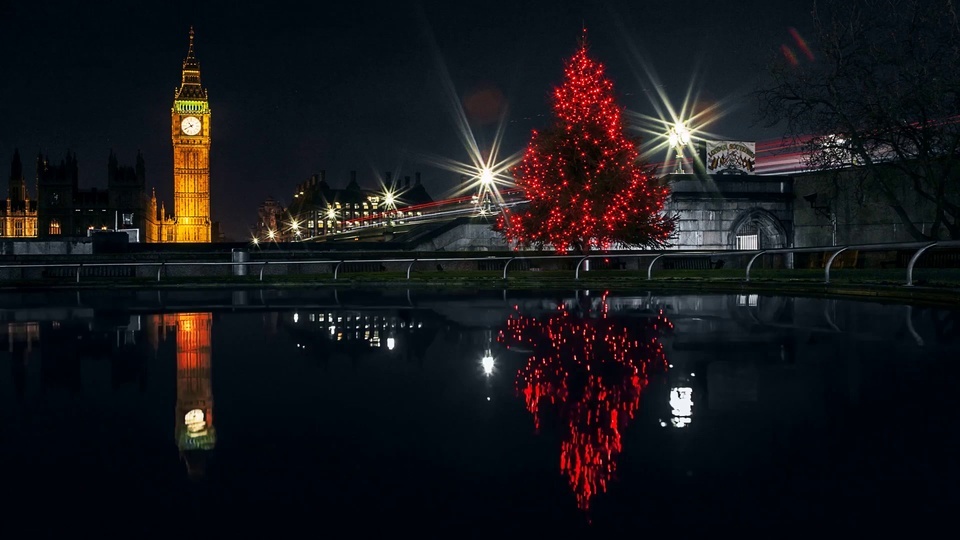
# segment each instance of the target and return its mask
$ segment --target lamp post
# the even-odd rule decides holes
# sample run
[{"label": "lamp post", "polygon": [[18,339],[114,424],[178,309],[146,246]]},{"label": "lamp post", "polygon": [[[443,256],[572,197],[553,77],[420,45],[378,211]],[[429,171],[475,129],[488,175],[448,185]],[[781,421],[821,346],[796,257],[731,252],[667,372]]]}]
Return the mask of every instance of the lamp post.
[{"label": "lamp post", "polygon": [[396,199],[394,193],[390,191],[385,191],[383,195],[383,214],[382,212],[383,221],[382,225],[387,226],[392,225],[392,221],[396,213]]},{"label": "lamp post", "polygon": [[682,121],[677,121],[669,130],[669,144],[676,150],[677,167],[676,174],[684,174],[683,165],[683,148],[689,144],[691,140],[691,134]]}]

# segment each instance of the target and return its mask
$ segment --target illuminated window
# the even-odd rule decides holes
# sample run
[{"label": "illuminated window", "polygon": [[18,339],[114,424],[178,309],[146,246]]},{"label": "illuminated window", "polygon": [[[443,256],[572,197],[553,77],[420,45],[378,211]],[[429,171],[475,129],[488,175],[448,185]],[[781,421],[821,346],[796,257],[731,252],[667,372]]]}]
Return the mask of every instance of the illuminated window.
[{"label": "illuminated window", "polygon": [[24,226],[23,221],[19,220],[18,219],[15,223],[15,227],[14,236],[15,236],[19,237],[24,235]]},{"label": "illuminated window", "polygon": [[52,219],[49,224],[49,229],[48,231],[49,235],[61,235],[62,233],[60,221],[56,219]]}]

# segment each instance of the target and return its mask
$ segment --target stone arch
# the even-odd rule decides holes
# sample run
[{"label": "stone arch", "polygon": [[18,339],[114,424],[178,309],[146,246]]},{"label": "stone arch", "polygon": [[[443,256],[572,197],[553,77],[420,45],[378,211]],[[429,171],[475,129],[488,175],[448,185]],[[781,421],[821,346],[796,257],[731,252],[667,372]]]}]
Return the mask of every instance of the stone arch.
[{"label": "stone arch", "polygon": [[769,211],[762,208],[752,208],[742,213],[734,222],[728,234],[728,246],[735,250],[737,246],[737,236],[743,234],[757,234],[759,238],[758,249],[774,249],[788,247],[789,243],[785,229],[779,219]]}]

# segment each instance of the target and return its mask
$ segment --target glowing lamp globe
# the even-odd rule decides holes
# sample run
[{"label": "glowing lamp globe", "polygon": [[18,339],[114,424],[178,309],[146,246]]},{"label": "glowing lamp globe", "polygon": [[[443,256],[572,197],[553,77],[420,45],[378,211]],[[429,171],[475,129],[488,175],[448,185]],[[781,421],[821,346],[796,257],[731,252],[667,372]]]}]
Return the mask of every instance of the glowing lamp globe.
[{"label": "glowing lamp globe", "polygon": [[493,172],[489,169],[483,169],[480,178],[481,184],[486,185],[491,185],[493,182]]}]

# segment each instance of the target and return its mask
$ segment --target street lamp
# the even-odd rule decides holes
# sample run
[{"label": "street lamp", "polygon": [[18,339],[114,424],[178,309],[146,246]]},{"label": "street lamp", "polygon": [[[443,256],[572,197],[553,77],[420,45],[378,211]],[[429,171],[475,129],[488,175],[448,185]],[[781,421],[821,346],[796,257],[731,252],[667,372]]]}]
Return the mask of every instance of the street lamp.
[{"label": "street lamp", "polygon": [[481,172],[480,179],[481,185],[489,188],[494,183],[493,172],[488,168],[483,168]]},{"label": "street lamp", "polygon": [[383,209],[381,213],[381,217],[382,225],[390,225],[392,220],[396,214],[398,200],[394,192],[387,189],[382,193],[382,205]]},{"label": "street lamp", "polygon": [[677,165],[676,174],[684,174],[683,165],[683,148],[691,143],[691,134],[682,121],[677,121],[669,130],[669,145],[674,148],[676,152]]}]

